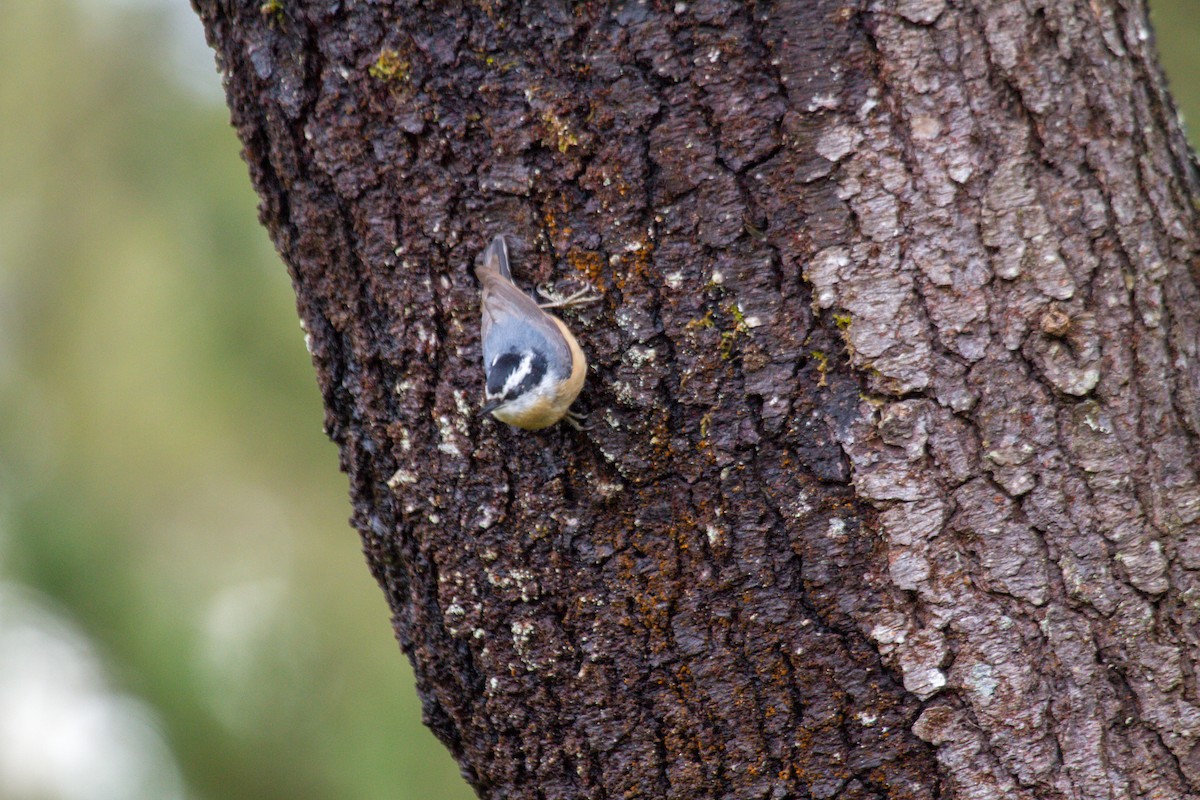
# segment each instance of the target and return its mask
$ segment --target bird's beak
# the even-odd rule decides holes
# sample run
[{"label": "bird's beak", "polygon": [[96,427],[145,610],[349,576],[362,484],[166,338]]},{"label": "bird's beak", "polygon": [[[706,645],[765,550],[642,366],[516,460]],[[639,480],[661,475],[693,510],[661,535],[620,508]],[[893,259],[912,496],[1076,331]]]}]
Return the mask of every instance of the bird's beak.
[{"label": "bird's beak", "polygon": [[490,413],[503,404],[503,400],[493,400],[486,403],[479,411],[478,416],[482,417]]}]

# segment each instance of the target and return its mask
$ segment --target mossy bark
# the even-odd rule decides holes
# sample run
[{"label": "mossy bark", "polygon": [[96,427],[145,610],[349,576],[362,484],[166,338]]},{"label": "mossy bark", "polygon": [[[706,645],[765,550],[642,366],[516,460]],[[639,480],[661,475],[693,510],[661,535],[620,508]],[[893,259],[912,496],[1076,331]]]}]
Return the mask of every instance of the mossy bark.
[{"label": "mossy bark", "polygon": [[[1200,789],[1200,640],[1200,404],[1197,176],[1155,63],[1144,8],[1137,0],[833,2],[403,3],[195,0],[225,74],[228,97],[266,225],[290,269],[368,562],[394,610],[395,632],[415,667],[428,721],[484,798],[1195,797]],[[581,404],[595,427],[527,434],[473,416],[482,392],[474,260],[494,233],[509,233],[519,282],[589,279],[605,298],[569,319],[593,363]]]}]

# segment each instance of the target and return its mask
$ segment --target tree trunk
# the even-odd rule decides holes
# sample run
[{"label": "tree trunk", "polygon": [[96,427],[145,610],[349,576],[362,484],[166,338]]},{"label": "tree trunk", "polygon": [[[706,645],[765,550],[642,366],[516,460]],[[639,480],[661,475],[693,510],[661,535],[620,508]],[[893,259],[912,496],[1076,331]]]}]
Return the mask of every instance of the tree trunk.
[{"label": "tree trunk", "polygon": [[[396,635],[415,667],[428,721],[484,798],[1126,798],[1200,797],[1200,544],[1197,177],[1154,58],[1145,9],[1137,0],[894,0],[865,5],[838,2],[408,3],[195,0],[217,53],[265,223],[289,266],[368,560],[393,609]],[[493,234],[508,233],[518,282],[588,278],[605,300],[568,318],[592,363],[581,404],[595,428],[524,433],[475,416],[482,390],[474,261]]]}]

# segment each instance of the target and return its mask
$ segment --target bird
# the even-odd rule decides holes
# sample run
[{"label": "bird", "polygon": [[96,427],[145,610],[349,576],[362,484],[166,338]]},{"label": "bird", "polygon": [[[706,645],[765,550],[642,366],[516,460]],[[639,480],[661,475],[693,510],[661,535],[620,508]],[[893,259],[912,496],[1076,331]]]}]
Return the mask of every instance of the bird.
[{"label": "bird", "polygon": [[512,278],[505,235],[494,236],[475,270],[481,285],[481,339],[486,380],[485,401],[479,415],[491,414],[497,420],[521,429],[536,430],[547,428],[564,419],[576,429],[584,429],[585,416],[571,411],[570,407],[582,389],[587,370],[587,360],[576,339],[563,321],[545,309],[569,307],[601,300],[587,287],[565,298],[542,292],[550,302],[539,304],[518,287]]}]

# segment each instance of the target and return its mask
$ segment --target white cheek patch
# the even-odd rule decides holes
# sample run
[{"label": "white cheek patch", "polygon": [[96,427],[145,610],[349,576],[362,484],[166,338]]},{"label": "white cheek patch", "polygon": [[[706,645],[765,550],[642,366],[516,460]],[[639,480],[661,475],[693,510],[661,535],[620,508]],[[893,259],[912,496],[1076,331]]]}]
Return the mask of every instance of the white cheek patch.
[{"label": "white cheek patch", "polygon": [[544,403],[547,398],[553,397],[555,380],[551,375],[546,374],[537,386],[501,406],[502,411],[497,410],[497,417],[504,421],[520,421],[522,416],[533,409],[540,402]]},{"label": "white cheek patch", "polygon": [[540,396],[550,396],[554,394],[554,389],[557,382],[553,375],[548,372],[542,378],[537,387],[534,387],[531,393]]}]

